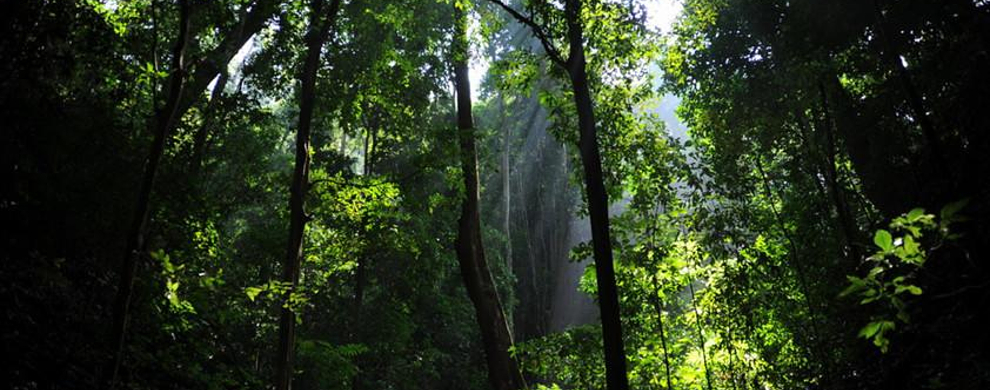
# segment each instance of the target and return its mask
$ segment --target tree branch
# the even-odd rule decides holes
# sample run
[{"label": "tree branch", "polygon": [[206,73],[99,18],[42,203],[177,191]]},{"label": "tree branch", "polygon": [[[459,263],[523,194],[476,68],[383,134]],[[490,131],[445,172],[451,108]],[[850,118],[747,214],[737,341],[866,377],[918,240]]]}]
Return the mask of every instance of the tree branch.
[{"label": "tree branch", "polygon": [[559,51],[556,49],[546,31],[541,26],[534,22],[531,17],[527,17],[506,4],[499,0],[488,0],[492,3],[499,6],[519,22],[531,28],[533,34],[541,43],[551,61],[562,67],[567,68],[569,60],[565,60]]},{"label": "tree branch", "polygon": [[223,40],[211,51],[196,61],[188,85],[180,99],[177,111],[181,117],[202,95],[207,86],[222,70],[255,33],[260,31],[271,17],[277,13],[280,0],[258,0],[251,3],[251,8],[242,19],[237,26],[225,34]]}]

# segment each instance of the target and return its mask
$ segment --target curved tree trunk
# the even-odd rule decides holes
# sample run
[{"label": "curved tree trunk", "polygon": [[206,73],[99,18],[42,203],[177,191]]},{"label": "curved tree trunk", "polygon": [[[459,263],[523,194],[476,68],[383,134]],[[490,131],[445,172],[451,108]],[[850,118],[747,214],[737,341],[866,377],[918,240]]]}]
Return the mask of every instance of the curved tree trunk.
[{"label": "curved tree trunk", "polygon": [[185,88],[178,102],[178,113],[185,113],[196,101],[202,97],[203,92],[214,78],[225,68],[240,49],[257,33],[264,27],[266,23],[278,10],[281,0],[258,0],[251,4],[250,10],[238,26],[226,34],[215,49],[197,60],[195,68],[187,82],[188,88]]},{"label": "curved tree trunk", "polygon": [[[311,4],[310,24],[306,36],[306,54],[301,76],[300,107],[295,149],[295,164],[290,191],[289,207],[290,213],[290,226],[286,257],[283,264],[283,282],[290,284],[289,292],[293,293],[298,283],[303,246],[305,226],[309,218],[304,211],[304,203],[309,183],[309,153],[310,137],[315,100],[315,86],[323,45],[334,22],[340,5],[340,0],[332,0],[328,9],[324,11],[323,0],[313,0]],[[275,384],[277,390],[287,390],[291,388],[293,368],[296,314],[286,301],[281,309],[279,327],[279,343],[275,363]]]},{"label": "curved tree trunk", "polygon": [[274,0],[260,0],[253,4],[250,11],[235,30],[228,32],[218,46],[199,61],[190,79],[186,80],[184,55],[187,45],[189,29],[189,6],[186,0],[180,0],[180,33],[173,52],[172,72],[166,103],[162,110],[156,113],[149,126],[153,128],[154,138],[145,163],[144,172],[133,217],[126,235],[125,250],[118,289],[113,306],[111,337],[114,358],[108,373],[110,386],[116,383],[119,367],[121,362],[129,309],[137,265],[143,246],[145,227],[150,207],[150,199],[161,158],[164,152],[167,136],[176,121],[184,115],[213,79],[253,34],[260,30],[277,9],[278,2]]},{"label": "curved tree trunk", "polygon": [[116,384],[122,359],[128,316],[136,270],[144,244],[144,235],[150,207],[150,200],[159,165],[163,156],[168,133],[181,114],[177,107],[183,92],[186,69],[184,57],[187,46],[190,23],[190,6],[188,0],[179,0],[180,12],[179,31],[172,54],[171,74],[169,79],[168,94],[164,107],[155,114],[152,124],[154,131],[154,138],[145,164],[143,177],[138,193],[138,197],[131,223],[127,235],[124,256],[117,293],[113,305],[113,319],[111,333],[111,343],[115,354],[110,370],[109,385],[112,389]]},{"label": "curved tree trunk", "polygon": [[479,209],[479,191],[475,137],[473,125],[468,67],[467,17],[461,5],[455,5],[455,32],[453,45],[458,135],[465,193],[458,225],[458,234],[455,245],[460,268],[469,297],[473,303],[482,338],[488,369],[489,382],[495,390],[510,390],[524,388],[524,381],[516,363],[508,353],[513,341],[496,287],[485,258],[482,242]]}]

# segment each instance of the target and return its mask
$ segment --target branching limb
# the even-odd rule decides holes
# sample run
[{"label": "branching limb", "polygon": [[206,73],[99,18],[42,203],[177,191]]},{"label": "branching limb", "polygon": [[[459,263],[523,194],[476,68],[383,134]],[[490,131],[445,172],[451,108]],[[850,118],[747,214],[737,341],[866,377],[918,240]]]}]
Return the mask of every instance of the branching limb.
[{"label": "branching limb", "polygon": [[533,34],[541,43],[551,61],[560,66],[566,69],[569,61],[564,59],[559,50],[554,46],[552,41],[543,27],[534,22],[532,18],[521,14],[521,13],[500,0],[488,0],[492,3],[499,6],[519,22],[527,26],[532,30]]}]

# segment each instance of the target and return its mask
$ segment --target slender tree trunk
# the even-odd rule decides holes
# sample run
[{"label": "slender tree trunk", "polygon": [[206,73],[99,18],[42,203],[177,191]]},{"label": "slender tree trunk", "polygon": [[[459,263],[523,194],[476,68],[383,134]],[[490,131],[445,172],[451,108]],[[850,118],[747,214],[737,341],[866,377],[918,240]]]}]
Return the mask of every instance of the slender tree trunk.
[{"label": "slender tree trunk", "polygon": [[453,49],[455,77],[457,121],[461,165],[464,181],[465,194],[458,226],[458,234],[455,246],[466,289],[475,309],[487,361],[489,381],[495,390],[511,390],[524,388],[524,382],[518,366],[508,352],[513,343],[507,320],[496,287],[485,258],[482,242],[479,209],[479,191],[477,159],[472,115],[468,65],[467,18],[463,3],[455,6],[455,30]]},{"label": "slender tree trunk", "polygon": [[[657,326],[659,333],[663,355],[667,390],[673,390],[670,367],[669,354],[663,320],[663,305],[660,300],[661,290],[659,282],[656,276],[656,272],[652,272],[651,279],[653,292],[651,295],[650,300],[657,314]],[[654,252],[658,250],[656,238],[661,212],[665,212],[666,206],[663,199],[656,205],[654,215],[646,214],[651,220],[651,224],[649,236],[649,250]],[[654,266],[658,269],[663,257],[662,255],[654,255]]]},{"label": "slender tree trunk", "polygon": [[[367,266],[374,251],[363,254],[357,261],[355,276],[355,292],[352,334],[357,335],[357,330],[361,325],[362,310],[367,282]],[[374,166],[376,145],[376,135],[378,131],[378,121],[373,119],[368,124],[365,137],[363,173],[366,178],[371,176],[374,170]],[[361,342],[358,338],[354,342]]]},{"label": "slender tree trunk", "polygon": [[210,129],[214,122],[215,113],[219,104],[219,99],[222,98],[224,90],[229,78],[229,73],[224,68],[220,73],[211,95],[209,102],[204,112],[202,124],[194,135],[193,151],[190,162],[190,174],[194,179],[198,177],[202,167],[208,141]]},{"label": "slender tree trunk", "polygon": [[172,53],[172,60],[167,99],[163,108],[155,113],[154,118],[151,122],[154,129],[154,137],[145,164],[143,178],[138,191],[138,197],[131,223],[127,233],[124,255],[117,294],[113,306],[113,320],[111,334],[111,343],[115,354],[110,370],[109,383],[110,389],[116,385],[121,364],[130,304],[137,265],[144,247],[144,234],[150,206],[150,200],[159,165],[164,152],[167,136],[178,116],[177,105],[183,90],[186,71],[184,57],[187,46],[190,22],[190,6],[188,0],[179,0],[180,16],[178,36]]},{"label": "slender tree trunk", "polygon": [[705,339],[701,322],[700,312],[698,311],[695,293],[692,281],[687,282],[691,296],[692,308],[696,317],[695,322],[698,334],[699,344],[701,350],[703,365],[705,373],[706,382],[708,390],[712,390],[712,388],[709,367],[707,361],[707,354],[705,346]]},{"label": "slender tree trunk", "polygon": [[370,130],[367,130],[364,139],[364,143],[362,156],[363,160],[363,174],[367,177],[369,170],[369,150],[371,143],[371,139],[372,135]]},{"label": "slender tree trunk", "polygon": [[[813,319],[817,317],[816,312],[811,301],[811,295],[806,273],[799,260],[796,244],[789,234],[782,218],[774,203],[775,196],[771,187],[769,179],[762,165],[762,160],[757,156],[756,167],[760,177],[764,192],[772,214],[782,234],[788,242],[789,249],[790,265],[798,278],[799,286],[804,297],[804,301],[807,307],[808,313]],[[814,337],[818,337],[817,330]]]},{"label": "slender tree trunk", "polygon": [[620,317],[618,294],[615,280],[613,258],[609,229],[608,195],[605,188],[598,142],[592,97],[587,77],[583,43],[583,27],[580,18],[581,0],[565,0],[565,16],[567,20],[569,51],[567,69],[572,84],[577,111],[579,130],[579,147],[582,160],[592,234],[592,239],[601,317],[606,368],[606,381],[608,390],[628,390],[628,381]]},{"label": "slender tree trunk", "polygon": [[732,385],[733,390],[738,390],[737,381],[737,377],[735,361],[735,350],[732,339],[731,335],[731,331],[729,331],[729,336],[727,342],[728,346],[729,360],[730,378]]},{"label": "slender tree trunk", "polygon": [[657,325],[659,333],[664,360],[665,375],[668,390],[673,390],[672,382],[668,348],[667,343],[663,320],[663,307],[658,297],[660,292],[659,284],[654,274],[652,280],[654,292],[651,298],[652,303],[658,316]]},{"label": "slender tree trunk", "polygon": [[567,72],[573,88],[579,127],[579,150],[582,161],[592,234],[593,254],[595,265],[603,338],[607,389],[612,390],[628,390],[628,384],[617,291],[614,272],[613,256],[609,232],[608,197],[604,184],[600,153],[597,140],[593,101],[587,75],[584,47],[583,23],[580,19],[582,0],[564,0],[564,17],[567,28],[568,55],[566,61],[557,52],[541,27],[506,4],[496,0],[491,0],[519,21],[530,26],[547,51],[547,55]]},{"label": "slender tree trunk", "polygon": [[[815,186],[819,199],[829,199],[826,190],[826,184],[818,179],[825,176],[823,163],[818,163],[820,158],[817,147],[817,141],[810,137],[813,133],[810,126],[807,121],[804,111],[798,110],[795,114],[795,120],[798,122],[799,136],[801,143],[807,150],[807,155],[810,161],[814,162],[811,170],[802,165],[799,169],[806,170],[806,174],[810,177]],[[826,201],[822,208],[821,206],[821,211],[827,214],[831,210]]]},{"label": "slender tree trunk", "polygon": [[[309,155],[310,137],[316,92],[315,86],[323,45],[338,13],[340,0],[332,0],[328,9],[324,10],[323,0],[312,0],[309,26],[306,36],[306,53],[300,81],[300,108],[295,151],[295,166],[290,191],[289,207],[290,213],[290,225],[286,257],[283,264],[283,282],[288,283],[290,287],[289,292],[294,294],[298,283],[304,236],[305,226],[309,218],[304,211],[304,203],[309,183]],[[279,343],[275,363],[275,386],[277,390],[290,390],[293,371],[296,315],[287,298],[281,310],[279,329]]]},{"label": "slender tree trunk", "polygon": [[503,132],[503,137],[501,163],[501,167],[503,183],[503,228],[506,240],[505,245],[505,260],[508,270],[513,271],[513,265],[512,241],[511,230],[511,186],[510,163],[511,127],[505,125],[504,102],[500,93],[497,97],[499,115],[501,119],[500,122]]},{"label": "slender tree trunk", "polygon": [[756,167],[761,176],[763,188],[769,204],[770,209],[781,233],[788,243],[789,250],[788,254],[790,266],[795,273],[801,290],[809,317],[808,322],[811,328],[811,343],[812,353],[816,355],[819,362],[824,368],[826,380],[830,378],[831,372],[831,362],[826,353],[823,334],[819,331],[818,322],[821,319],[812,301],[810,287],[805,267],[801,265],[797,244],[788,231],[782,217],[774,204],[774,194],[769,179],[762,165],[762,159],[757,156]]},{"label": "slender tree trunk", "polygon": [[860,257],[857,245],[858,230],[850,209],[843,193],[843,188],[839,183],[835,159],[835,142],[829,105],[824,84],[820,81],[819,88],[823,117],[822,127],[825,134],[825,171],[829,189],[829,193],[835,206],[844,238],[849,249],[849,254],[853,261],[859,261]]},{"label": "slender tree trunk", "polygon": [[137,203],[127,235],[120,282],[113,307],[113,321],[111,333],[111,344],[115,353],[109,375],[111,386],[115,385],[121,360],[129,308],[137,264],[143,246],[145,226],[150,205],[150,199],[158,167],[164,151],[167,135],[177,119],[181,118],[210,82],[253,34],[260,30],[277,9],[278,2],[274,0],[260,0],[252,5],[251,10],[235,30],[228,32],[219,45],[199,62],[190,80],[185,80],[186,72],[183,55],[188,41],[189,7],[186,0],[180,0],[180,10],[185,16],[180,15],[180,37],[173,54],[173,66],[168,98],[162,110],[157,111],[150,127],[154,127],[154,138],[146,160],[143,178],[138,193]]}]

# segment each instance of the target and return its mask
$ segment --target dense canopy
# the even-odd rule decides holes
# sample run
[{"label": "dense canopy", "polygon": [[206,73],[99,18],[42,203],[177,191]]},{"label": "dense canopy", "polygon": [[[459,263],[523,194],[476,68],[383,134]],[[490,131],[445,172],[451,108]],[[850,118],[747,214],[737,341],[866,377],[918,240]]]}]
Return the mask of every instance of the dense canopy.
[{"label": "dense canopy", "polygon": [[495,389],[720,390],[773,389],[990,389],[990,64],[990,2],[975,0],[13,0],[0,4],[0,345],[0,387],[12,389]]}]

